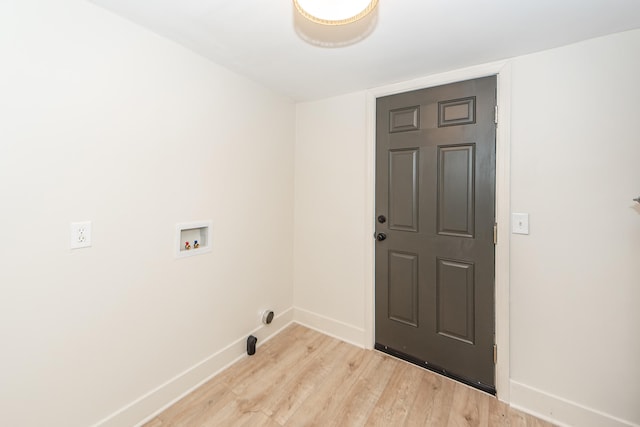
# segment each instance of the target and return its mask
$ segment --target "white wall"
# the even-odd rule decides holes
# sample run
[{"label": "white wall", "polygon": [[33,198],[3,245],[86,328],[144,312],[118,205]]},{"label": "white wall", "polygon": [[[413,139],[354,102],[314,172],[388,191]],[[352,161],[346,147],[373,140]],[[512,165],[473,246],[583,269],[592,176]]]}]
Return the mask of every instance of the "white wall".
[{"label": "white wall", "polygon": [[[640,145],[635,124],[640,114],[640,54],[640,31],[631,31],[511,60],[512,71],[511,196],[512,211],[531,214],[531,235],[511,237],[511,318],[511,402],[516,406],[561,423],[584,426],[640,425],[640,332],[640,312],[636,308],[640,298],[640,208],[630,200],[640,194]],[[372,168],[361,163],[368,160],[368,150],[362,143],[368,131],[350,118],[366,116],[366,97],[359,93],[297,105],[295,247],[295,306],[314,312],[312,318],[338,336],[340,324],[349,324],[345,338],[356,342],[357,331],[367,329],[362,313],[371,308],[366,296],[372,280],[360,260],[370,255],[358,239],[371,237],[361,226],[369,221],[369,200],[358,191],[369,192],[361,176]],[[366,335],[358,344],[367,345]]]},{"label": "white wall", "polygon": [[366,136],[365,93],[359,93],[313,102],[298,104],[296,110],[297,117],[295,158],[294,301],[297,321],[360,345],[364,342],[364,289],[366,225],[363,221],[363,211],[366,197],[365,184],[367,162],[366,151]]},{"label": "white wall", "polygon": [[[193,384],[243,352],[243,339],[259,325],[259,309],[269,307],[282,314],[292,307],[294,104],[100,8],[81,0],[12,0],[0,2],[0,217],[2,221],[0,252],[0,425],[12,426],[87,426],[134,402],[111,424],[130,425]],[[179,222],[213,219],[213,252],[180,260],[174,258],[175,224]],[[93,248],[69,250],[69,222],[81,220],[93,221]],[[220,352],[224,353],[224,362],[195,366]],[[156,389],[146,406],[135,407],[136,399]],[[199,375],[178,376],[196,366]]]},{"label": "white wall", "polygon": [[[640,139],[636,124],[640,115],[640,31],[632,31],[516,59],[513,63],[512,134],[512,211],[530,213],[531,235],[511,237],[511,351],[512,401],[523,406],[536,403],[529,396],[532,388],[635,423],[640,424],[640,297],[640,208],[631,199],[640,195]],[[551,416],[560,415],[542,405],[537,409]]]}]

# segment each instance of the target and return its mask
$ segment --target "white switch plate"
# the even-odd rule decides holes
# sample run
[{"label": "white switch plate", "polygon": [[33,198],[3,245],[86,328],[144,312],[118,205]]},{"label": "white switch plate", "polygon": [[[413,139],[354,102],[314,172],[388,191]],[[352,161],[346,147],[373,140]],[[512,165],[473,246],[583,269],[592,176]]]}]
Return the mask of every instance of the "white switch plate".
[{"label": "white switch plate", "polygon": [[75,222],[70,224],[70,248],[74,249],[86,247],[91,247],[91,221],[84,221],[82,222]]},{"label": "white switch plate", "polygon": [[520,234],[529,235],[529,213],[512,213],[512,233],[516,234]]}]

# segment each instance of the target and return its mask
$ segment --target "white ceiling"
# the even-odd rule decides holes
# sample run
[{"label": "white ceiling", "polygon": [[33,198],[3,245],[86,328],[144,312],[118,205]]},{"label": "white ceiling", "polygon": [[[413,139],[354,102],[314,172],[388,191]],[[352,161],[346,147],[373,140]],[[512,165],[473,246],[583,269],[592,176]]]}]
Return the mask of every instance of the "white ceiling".
[{"label": "white ceiling", "polygon": [[183,45],[219,64],[299,101],[317,99],[407,80],[440,72],[511,57],[560,46],[590,38],[640,27],[640,0],[380,0],[376,12],[365,21],[348,28],[325,27],[308,23],[296,13],[291,0],[89,0]]}]

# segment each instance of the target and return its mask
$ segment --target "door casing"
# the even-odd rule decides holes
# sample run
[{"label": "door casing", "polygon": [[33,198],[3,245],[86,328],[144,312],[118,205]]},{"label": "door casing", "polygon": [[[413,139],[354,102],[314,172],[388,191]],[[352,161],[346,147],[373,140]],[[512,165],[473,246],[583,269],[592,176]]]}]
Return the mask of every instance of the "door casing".
[{"label": "door casing", "polygon": [[[499,61],[444,73],[393,85],[376,88],[367,92],[367,114],[366,169],[367,173],[365,182],[366,205],[364,222],[367,227],[367,236],[373,236],[375,229],[375,156],[376,98],[404,92],[493,75],[497,76],[498,127],[496,133],[496,217],[498,237],[495,255],[495,309],[496,323],[495,327],[497,351],[496,376],[495,381],[498,399],[506,403],[510,402],[509,317],[510,194],[510,131],[511,67],[510,61]],[[374,299],[375,291],[375,240],[372,238],[365,241],[366,258],[365,263],[365,320],[364,324],[365,344],[367,348],[373,348],[375,341]]]}]

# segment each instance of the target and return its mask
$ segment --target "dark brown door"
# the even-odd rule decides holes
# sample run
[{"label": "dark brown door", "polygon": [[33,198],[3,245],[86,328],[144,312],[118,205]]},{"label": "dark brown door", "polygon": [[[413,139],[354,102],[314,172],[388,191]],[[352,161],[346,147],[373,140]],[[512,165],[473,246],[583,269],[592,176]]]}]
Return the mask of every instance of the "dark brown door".
[{"label": "dark brown door", "polygon": [[376,192],[375,323],[376,347],[490,392],[495,392],[494,365],[494,267],[495,179],[495,128],[496,80],[494,76],[379,98],[377,102],[376,157]]}]

